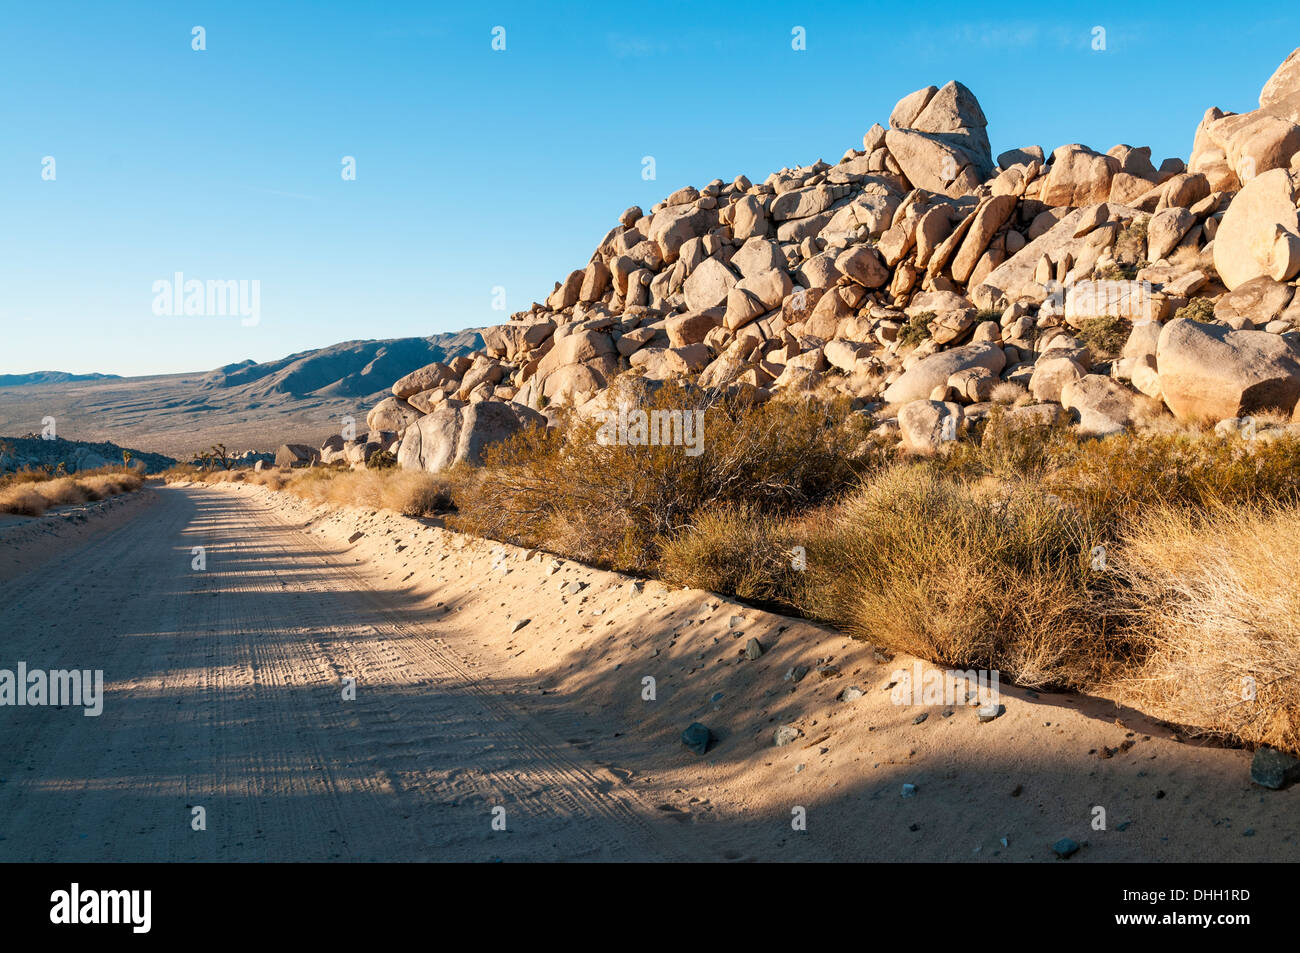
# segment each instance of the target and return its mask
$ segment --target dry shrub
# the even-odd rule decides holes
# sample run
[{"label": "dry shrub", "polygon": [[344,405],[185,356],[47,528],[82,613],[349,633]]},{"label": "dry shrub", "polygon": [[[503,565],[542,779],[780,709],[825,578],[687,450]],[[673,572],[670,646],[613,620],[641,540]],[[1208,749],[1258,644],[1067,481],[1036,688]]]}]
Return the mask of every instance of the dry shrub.
[{"label": "dry shrub", "polygon": [[[1124,584],[1120,592],[1144,660],[1136,672],[1120,680],[1119,689],[1125,701],[1166,719],[1243,741],[1300,751],[1300,591],[1294,583],[1294,567],[1300,558],[1300,509],[1290,506],[1222,509],[1207,515],[1163,506],[1146,513],[1127,536],[1111,565]],[[1255,698],[1245,698],[1253,684]]]},{"label": "dry shrub", "polygon": [[1028,489],[994,496],[920,466],[900,466],[886,473],[809,524],[807,547],[809,564],[799,600],[809,614],[843,626],[854,635],[889,648],[960,668],[996,669],[1024,685],[1083,686],[1104,677],[1115,649],[1104,636],[1089,587],[1095,580],[1088,557],[1095,536],[1079,515]]},{"label": "dry shrub", "polygon": [[50,506],[83,504],[91,498],[85,489],[74,477],[62,477],[56,479],[29,485],[46,500]]},{"label": "dry shrub", "polygon": [[1300,501],[1300,438],[1288,433],[1272,440],[1246,440],[1236,437],[1127,433],[1100,440],[1078,439],[1049,448],[1044,485],[1052,492],[1092,512],[1098,520],[1117,520],[1160,504],[1206,509],[1226,505]]},{"label": "dry shrub", "polygon": [[85,475],[78,474],[77,480],[93,499],[101,499],[127,492],[133,492],[143,485],[145,478],[142,474],[131,471],[118,471],[105,473],[92,472]]},{"label": "dry shrub", "polygon": [[1062,421],[1050,425],[1028,424],[1009,415],[1005,407],[999,405],[992,408],[987,419],[976,427],[970,438],[954,444],[946,455],[937,459],[933,464],[949,474],[966,478],[992,477],[1009,481],[1039,480],[1057,457],[1072,451],[1079,446],[1079,436]]},{"label": "dry shrub", "polygon": [[281,490],[292,480],[292,471],[284,471],[277,469],[265,469],[261,471],[249,470],[244,475],[244,482],[267,487],[272,490]]},{"label": "dry shrub", "polygon": [[25,483],[6,487],[0,490],[0,512],[33,517],[43,515],[48,508],[49,504],[45,497],[33,489],[31,484]]},{"label": "dry shrub", "polygon": [[746,504],[708,507],[696,515],[689,525],[672,538],[661,543],[659,574],[668,583],[731,594],[753,602],[790,606],[796,577],[794,545],[797,532],[790,521],[766,516]]},{"label": "dry shrub", "polygon": [[144,476],[135,471],[108,467],[80,472],[75,475],[35,481],[23,479],[0,488],[0,512],[39,517],[51,507],[81,504],[136,490],[143,485]]},{"label": "dry shrub", "polygon": [[552,549],[600,565],[644,573],[655,566],[659,543],[685,529],[703,506],[747,503],[775,516],[819,500],[851,483],[860,468],[844,451],[862,438],[854,432],[847,398],[831,404],[798,397],[759,404],[669,384],[639,404],[637,410],[703,413],[701,452],[693,454],[681,445],[610,445],[598,439],[602,421],[575,419],[564,435],[558,428],[527,430],[488,450],[483,470],[457,493],[457,528],[485,536]]},{"label": "dry shrub", "polygon": [[443,512],[451,506],[451,495],[448,482],[433,475],[419,472],[388,469],[364,470],[335,469],[319,467],[294,472],[291,478],[286,476],[282,486],[294,495],[312,502],[363,506],[397,512],[407,516],[424,517]]},{"label": "dry shrub", "polygon": [[27,483],[43,482],[52,478],[54,468],[39,468],[25,467],[9,473],[0,473],[0,488]]},{"label": "dry shrub", "polygon": [[425,517],[444,512],[452,507],[452,478],[418,472],[389,469],[353,470],[344,466],[329,465],[295,469],[266,468],[262,470],[244,469],[206,471],[189,468],[170,471],[167,477],[170,481],[213,483],[243,482],[277,491],[283,490],[312,503],[338,505],[355,505],[394,511],[408,516]]}]

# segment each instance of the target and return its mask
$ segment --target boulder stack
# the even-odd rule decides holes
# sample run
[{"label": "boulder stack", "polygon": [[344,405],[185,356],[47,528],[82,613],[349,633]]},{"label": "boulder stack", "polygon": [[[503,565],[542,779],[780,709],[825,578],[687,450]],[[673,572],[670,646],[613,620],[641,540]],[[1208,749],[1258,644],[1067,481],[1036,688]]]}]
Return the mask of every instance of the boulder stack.
[{"label": "boulder stack", "polygon": [[394,451],[401,466],[429,470],[480,459],[484,447],[528,425],[544,425],[556,408],[593,406],[622,377],[658,382],[681,377],[713,389],[742,388],[760,400],[784,390],[843,393],[888,421],[909,449],[926,454],[988,412],[991,401],[1015,405],[1037,420],[1064,415],[1087,433],[1103,435],[1134,427],[1164,412],[1180,418],[1228,418],[1266,408],[1291,413],[1300,394],[1295,284],[1300,265],[1300,49],[1264,85],[1258,110],[1238,116],[1211,109],[1194,134],[1190,159],[1154,161],[1149,148],[1120,144],[1103,151],[1078,143],[1010,148],[992,157],[986,117],[973,91],[957,81],[918,90],[898,100],[885,125],[875,124],[837,161],[783,168],[756,182],[744,176],[680,188],[649,209],[627,208],[597,245],[589,261],[557,282],[543,300],[484,333],[482,351],[408,373],[366,419],[372,435],[325,452],[362,466],[369,446]]}]

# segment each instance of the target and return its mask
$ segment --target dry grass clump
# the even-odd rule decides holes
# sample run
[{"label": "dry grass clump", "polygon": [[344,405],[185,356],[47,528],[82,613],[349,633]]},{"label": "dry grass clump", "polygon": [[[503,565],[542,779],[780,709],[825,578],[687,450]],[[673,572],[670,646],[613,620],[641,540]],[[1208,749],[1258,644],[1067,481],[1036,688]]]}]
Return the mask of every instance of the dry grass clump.
[{"label": "dry grass clump", "polygon": [[677,534],[661,543],[659,575],[668,583],[735,595],[751,602],[784,606],[791,605],[796,580],[806,564],[806,555],[795,549],[798,532],[793,521],[763,515],[747,504],[709,507],[700,512]]},{"label": "dry grass clump", "polygon": [[313,504],[354,505],[394,511],[408,516],[425,517],[445,512],[453,506],[450,479],[419,472],[384,469],[351,470],[345,467],[320,466],[300,469],[262,469],[203,470],[195,468],[178,468],[165,474],[168,482],[228,483],[240,482],[286,491]]},{"label": "dry grass clump", "polygon": [[844,627],[853,635],[896,650],[963,668],[997,669],[1025,685],[1082,686],[1106,677],[1113,653],[1096,610],[1091,586],[1100,582],[1088,559],[1096,535],[1079,515],[1038,493],[1021,490],[998,494],[982,491],[914,464],[890,470],[811,523],[807,542],[808,568],[799,596],[805,612]]},{"label": "dry grass clump", "polygon": [[313,503],[348,504],[388,510],[412,517],[428,517],[447,511],[452,505],[449,481],[427,473],[389,469],[343,470],[318,467],[293,472],[284,485],[287,492]]},{"label": "dry grass clump", "polygon": [[1272,502],[1300,503],[1300,437],[1289,433],[1272,440],[1245,441],[1239,437],[1193,436],[1182,434],[1141,434],[1127,433],[1100,440],[1079,440],[1059,443],[1048,451],[1044,482],[1046,489],[1092,512],[1097,519],[1117,520],[1163,504],[1202,510],[1228,505],[1243,505]]},{"label": "dry grass clump", "polygon": [[29,484],[20,484],[0,489],[0,513],[6,513],[25,516],[42,516],[48,508],[48,501]]},{"label": "dry grass clump", "polygon": [[26,483],[43,482],[53,478],[53,470],[46,468],[40,468],[24,467],[15,471],[0,474],[0,488]]},{"label": "dry grass clump", "polygon": [[1114,571],[1124,583],[1118,591],[1129,617],[1129,629],[1141,649],[1142,662],[1119,681],[1123,699],[1159,717],[1246,742],[1300,751],[1300,591],[1294,583],[1294,567],[1300,557],[1300,508],[1247,506],[1205,515],[1165,506],[1148,512],[1134,525],[1114,559]]},{"label": "dry grass clump", "polygon": [[104,468],[68,476],[49,478],[39,481],[27,479],[16,480],[0,488],[0,512],[29,516],[40,516],[52,507],[85,503],[136,490],[144,483],[144,476],[136,471],[111,468]]}]

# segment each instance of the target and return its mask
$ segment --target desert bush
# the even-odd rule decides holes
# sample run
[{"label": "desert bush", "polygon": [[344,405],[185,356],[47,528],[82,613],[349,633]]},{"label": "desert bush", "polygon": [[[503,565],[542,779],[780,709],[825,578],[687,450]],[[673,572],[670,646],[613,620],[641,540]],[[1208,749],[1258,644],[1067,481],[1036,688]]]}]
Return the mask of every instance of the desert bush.
[{"label": "desert bush", "polygon": [[1133,640],[1141,647],[1141,664],[1119,681],[1122,699],[1159,717],[1241,741],[1300,751],[1300,590],[1294,584],[1294,565],[1300,557],[1300,510],[1293,506],[1246,506],[1203,513],[1172,507],[1153,508],[1136,521],[1111,565],[1124,584],[1118,591],[1127,612]]},{"label": "desert bush", "polygon": [[1174,312],[1174,319],[1184,318],[1205,323],[1214,320],[1214,302],[1208,298],[1194,298]]},{"label": "desert bush", "polygon": [[931,465],[945,473],[969,479],[988,477],[1009,481],[1031,481],[1041,479],[1052,460],[1062,452],[1062,448],[1073,448],[1080,440],[1063,420],[1049,425],[1029,425],[1008,416],[1004,405],[992,407],[987,418],[974,426],[965,440],[953,444],[946,455],[935,458]]},{"label": "desert bush", "polygon": [[1044,485],[1049,491],[1092,512],[1096,520],[1118,520],[1153,506],[1164,504],[1202,509],[1226,505],[1300,501],[1300,437],[1290,433],[1268,441],[1209,435],[1124,433],[1102,440],[1058,440],[1046,449]]},{"label": "desert bush", "polygon": [[1079,323],[1079,331],[1077,338],[1088,346],[1093,356],[1100,359],[1112,359],[1120,354],[1129,336],[1130,326],[1128,322],[1116,316],[1103,315],[1081,319]]},{"label": "desert bush", "polygon": [[0,473],[0,488],[27,483],[43,482],[52,478],[54,468],[48,467],[25,467],[13,472]]},{"label": "desert bush", "polygon": [[792,523],[785,519],[768,516],[745,504],[704,507],[677,535],[661,542],[658,575],[671,584],[731,594],[753,602],[790,607],[798,570],[795,566],[794,541],[798,534]]},{"label": "desert bush", "polygon": [[62,477],[40,483],[31,484],[32,489],[41,494],[50,506],[82,504],[90,500],[90,495],[82,484],[72,477]]},{"label": "desert bush", "polygon": [[49,507],[48,501],[39,493],[32,489],[32,484],[23,483],[0,488],[0,513],[6,513],[25,516],[42,516]]},{"label": "desert bush", "polygon": [[899,330],[897,340],[900,348],[907,348],[914,347],[931,337],[929,325],[936,317],[936,312],[926,311],[909,316],[907,320]]},{"label": "desert bush", "polygon": [[446,480],[426,473],[388,469],[376,470],[339,470],[328,468],[313,468],[294,472],[291,477],[286,477],[283,486],[289,493],[311,502],[365,506],[377,509],[384,509],[415,517],[431,516],[446,510],[452,506],[450,486]]},{"label": "desert bush", "polygon": [[483,470],[457,493],[456,527],[476,534],[562,551],[575,558],[633,571],[648,571],[654,566],[659,543],[683,530],[703,506],[747,503],[775,516],[811,504],[851,484],[863,465],[846,452],[865,437],[866,418],[852,414],[847,398],[831,403],[798,397],[759,404],[668,384],[636,409],[702,414],[697,453],[682,445],[609,445],[601,441],[601,420],[575,419],[566,433],[531,428],[488,450]]},{"label": "desert bush", "polygon": [[24,478],[0,487],[0,512],[39,517],[51,507],[85,503],[136,490],[144,484],[144,476],[133,470],[107,467],[78,473],[74,476],[46,477],[42,480],[26,479],[27,473],[40,471],[26,471]]},{"label": "desert bush", "polygon": [[861,490],[808,523],[807,537],[808,566],[797,598],[806,613],[846,628],[853,635],[885,647],[961,668],[996,669],[1024,685],[1082,686],[1106,677],[1119,648],[1108,639],[1090,587],[1100,582],[1089,558],[1096,534],[1080,515],[1031,490],[984,493],[922,465],[899,465],[863,486]]}]

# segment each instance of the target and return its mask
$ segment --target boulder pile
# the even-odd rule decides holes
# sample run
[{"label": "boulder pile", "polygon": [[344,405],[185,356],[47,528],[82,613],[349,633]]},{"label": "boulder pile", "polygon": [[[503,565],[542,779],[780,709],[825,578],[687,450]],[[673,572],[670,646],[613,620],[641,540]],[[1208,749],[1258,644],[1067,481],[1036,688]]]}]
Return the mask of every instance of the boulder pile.
[{"label": "boulder pile", "polygon": [[1190,160],[1167,158],[1155,165],[1149,148],[1119,144],[1102,153],[1082,144],[1060,145],[1049,154],[1035,144],[992,155],[985,116],[973,92],[957,81],[912,92],[837,161],[781,169],[757,184],[744,176],[680,188],[651,209],[628,208],[598,244],[588,263],[564,277],[544,300],[484,333],[482,350],[408,373],[368,415],[369,436],[321,452],[360,466],[375,449],[389,450],[404,467],[434,470],[478,456],[482,448],[565,405],[583,413],[624,374],[655,381],[684,377],[705,388],[744,389],[761,400],[784,390],[846,393],[912,452],[930,452],[1000,404],[1026,423],[1067,419],[1086,432],[1104,436],[1157,418],[1230,419],[1269,409],[1291,414],[1300,396],[1300,216],[1300,54],[1297,49],[1264,86],[1259,109],[1239,116],[1210,109],[1195,133]]}]

